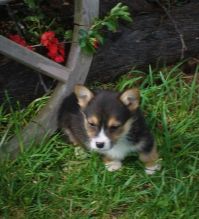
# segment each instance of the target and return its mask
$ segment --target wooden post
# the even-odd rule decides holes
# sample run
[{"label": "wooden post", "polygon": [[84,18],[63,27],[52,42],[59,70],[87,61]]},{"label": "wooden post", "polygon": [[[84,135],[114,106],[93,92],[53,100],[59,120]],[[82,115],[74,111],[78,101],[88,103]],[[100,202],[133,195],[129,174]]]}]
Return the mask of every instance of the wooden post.
[{"label": "wooden post", "polygon": [[[68,73],[69,73],[65,83],[59,83],[56,88],[53,94],[48,103],[39,113],[36,117],[32,119],[30,123],[22,130],[20,134],[16,136],[12,139],[6,144],[2,145],[0,149],[0,157],[3,158],[8,155],[11,158],[16,158],[17,154],[25,149],[29,147],[33,144],[39,143],[45,136],[49,136],[55,132],[57,128],[57,112],[59,108],[60,104],[64,97],[72,91],[73,87],[76,83],[84,83],[86,78],[92,61],[92,57],[82,53],[78,44],[73,44],[71,48],[66,68],[69,69]],[[76,25],[74,28],[73,41],[77,41],[79,29],[88,27],[92,22],[94,18],[98,16],[99,0],[75,0],[75,23],[82,24],[86,26],[80,26]]]}]

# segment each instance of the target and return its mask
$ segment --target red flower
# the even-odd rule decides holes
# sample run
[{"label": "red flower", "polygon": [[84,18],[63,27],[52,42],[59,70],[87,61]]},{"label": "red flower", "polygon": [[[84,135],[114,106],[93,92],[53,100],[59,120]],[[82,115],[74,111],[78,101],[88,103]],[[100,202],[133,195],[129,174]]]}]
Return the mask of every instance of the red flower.
[{"label": "red flower", "polygon": [[50,43],[48,42],[52,42],[50,41],[55,38],[55,33],[52,31],[46,31],[48,32],[44,32],[41,37],[41,44],[45,46],[46,46]]},{"label": "red flower", "polygon": [[59,63],[60,63],[64,62],[64,60],[63,56],[59,55],[58,55],[54,58],[54,62],[55,61]]},{"label": "red flower", "polygon": [[[45,46],[48,50],[48,51],[47,55],[52,59],[57,62],[60,63],[64,62],[65,52],[64,48],[64,44],[60,43],[58,39],[55,37],[55,33],[52,31],[48,31],[44,33],[43,33],[41,37],[41,44]],[[32,50],[32,47],[28,45],[26,41],[20,36],[16,34],[17,35],[10,35],[9,38],[13,41],[27,48]]]},{"label": "red flower", "polygon": [[41,37],[41,44],[45,46],[48,50],[48,51],[47,55],[52,59],[55,61],[60,63],[65,61],[64,60],[65,54],[64,45],[59,43],[59,40],[55,37],[55,33],[52,31],[48,31],[44,33],[43,33]]},{"label": "red flower", "polygon": [[31,50],[32,50],[32,47],[28,45],[26,41],[20,36],[16,34],[14,35],[10,35],[9,38],[11,40],[22,46],[23,46]]},{"label": "red flower", "polygon": [[56,55],[58,52],[58,48],[57,44],[51,44],[47,47],[49,51],[49,54],[51,54],[51,56],[56,56]]}]

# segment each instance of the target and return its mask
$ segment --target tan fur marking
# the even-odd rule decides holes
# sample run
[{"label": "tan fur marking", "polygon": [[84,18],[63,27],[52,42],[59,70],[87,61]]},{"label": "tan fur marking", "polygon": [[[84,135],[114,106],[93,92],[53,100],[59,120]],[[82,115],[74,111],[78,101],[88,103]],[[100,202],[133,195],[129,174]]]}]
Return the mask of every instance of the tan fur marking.
[{"label": "tan fur marking", "polygon": [[88,125],[85,126],[85,127],[87,134],[89,138],[92,138],[96,136],[96,130],[92,128],[88,127]]},{"label": "tan fur marking", "polygon": [[110,157],[104,156],[103,155],[102,159],[104,163],[105,164],[109,163],[114,160],[109,158]]},{"label": "tan fur marking", "polygon": [[[89,119],[84,118],[85,128],[87,133],[90,138],[92,138],[96,136],[98,122],[99,122],[98,118],[96,116],[92,116],[92,117],[87,118]],[[90,125],[88,124],[91,123],[92,123],[96,125],[97,126],[93,127]]]},{"label": "tan fur marking", "polygon": [[75,137],[69,129],[65,129],[64,131],[69,138],[70,142],[74,144],[75,146],[80,144],[80,143]]},{"label": "tan fur marking", "polygon": [[127,120],[123,127],[124,131],[124,132],[126,135],[129,131],[133,122],[133,119],[128,119],[130,120]]},{"label": "tan fur marking", "polygon": [[132,88],[134,89],[129,89],[122,93],[120,97],[120,100],[132,111],[133,111],[138,108],[140,99],[140,93],[138,89],[136,88]]},{"label": "tan fur marking", "polygon": [[149,153],[141,153],[140,151],[139,155],[139,159],[144,163],[146,168],[155,166],[157,161],[159,157],[157,150],[155,145],[154,144],[152,151]]},{"label": "tan fur marking", "polygon": [[108,127],[114,126],[118,126],[122,124],[114,117],[111,117],[108,122]]},{"label": "tan fur marking", "polygon": [[81,108],[85,108],[89,102],[94,96],[92,92],[89,89],[82,85],[75,85],[74,90],[74,92],[78,100],[78,102]]},{"label": "tan fur marking", "polygon": [[98,117],[94,115],[92,116],[87,118],[88,122],[93,124],[97,126],[99,123]]},{"label": "tan fur marking", "polygon": [[129,131],[131,127],[132,121],[132,119],[129,119],[124,125],[118,128],[112,133],[110,135],[110,139],[111,137],[112,141],[116,141],[123,135],[127,134]]}]

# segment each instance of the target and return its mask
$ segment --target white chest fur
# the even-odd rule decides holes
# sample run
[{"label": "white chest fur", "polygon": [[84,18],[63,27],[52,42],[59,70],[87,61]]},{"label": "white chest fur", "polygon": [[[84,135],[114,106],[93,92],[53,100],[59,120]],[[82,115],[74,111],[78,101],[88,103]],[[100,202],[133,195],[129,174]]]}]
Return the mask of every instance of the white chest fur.
[{"label": "white chest fur", "polygon": [[143,145],[143,142],[137,143],[139,144],[134,145],[125,138],[121,138],[110,150],[106,151],[104,151],[103,154],[114,160],[122,160],[132,152],[138,151]]}]

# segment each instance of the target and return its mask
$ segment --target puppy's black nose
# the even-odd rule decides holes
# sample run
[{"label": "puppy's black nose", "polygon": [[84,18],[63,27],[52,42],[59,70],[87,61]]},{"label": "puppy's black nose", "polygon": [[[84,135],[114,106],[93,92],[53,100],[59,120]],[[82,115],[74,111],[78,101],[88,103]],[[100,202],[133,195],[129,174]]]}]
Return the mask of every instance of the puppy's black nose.
[{"label": "puppy's black nose", "polygon": [[96,142],[97,149],[98,148],[103,148],[104,146],[104,142]]}]

